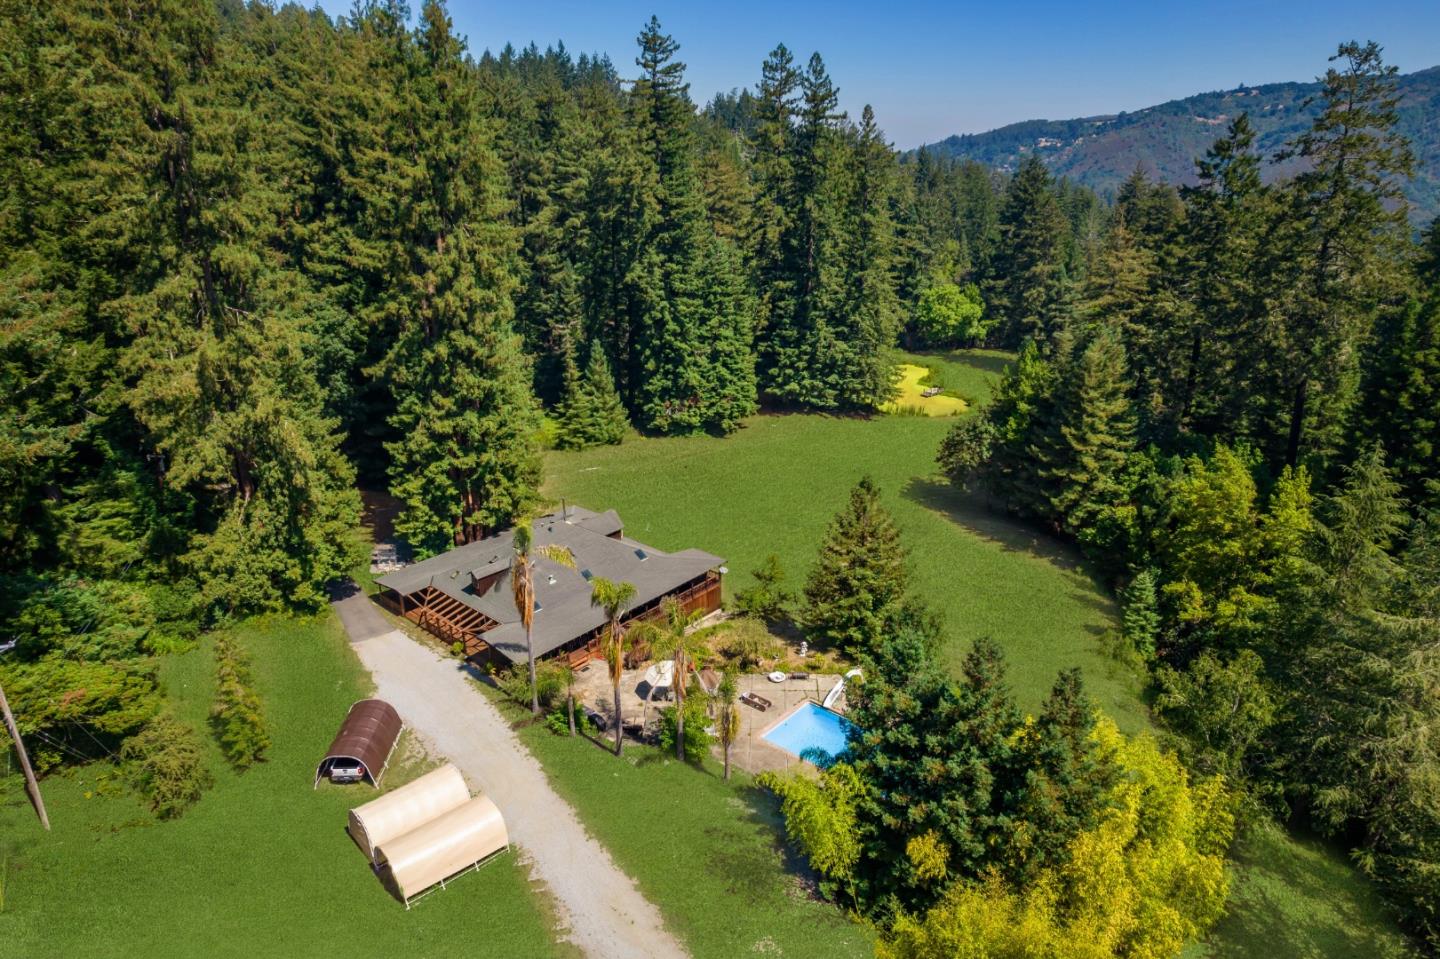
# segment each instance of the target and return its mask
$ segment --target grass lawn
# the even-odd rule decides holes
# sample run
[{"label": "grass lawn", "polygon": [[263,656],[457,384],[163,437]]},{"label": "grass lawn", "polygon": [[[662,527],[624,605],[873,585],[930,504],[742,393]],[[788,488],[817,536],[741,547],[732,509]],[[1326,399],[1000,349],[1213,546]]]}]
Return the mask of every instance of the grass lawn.
[{"label": "grass lawn", "polygon": [[[367,694],[365,679],[333,619],[314,622],[276,621],[242,627],[275,735],[269,761],[239,775],[229,771],[211,744],[217,786],[177,821],[160,823],[100,764],[43,781],[53,832],[43,834],[25,802],[18,775],[0,777],[0,850],[8,849],[0,914],[0,954],[10,956],[116,957],[273,956],[440,956],[547,957],[573,955],[569,947],[554,947],[547,907],[510,853],[419,902],[408,912],[382,889],[344,829],[347,809],[374,796],[368,787],[312,787],[314,767],[352,701]],[[163,681],[177,696],[183,718],[204,729],[213,683],[213,659],[208,645],[164,661]],[[389,787],[422,770],[413,760],[386,774]]]},{"label": "grass lawn", "polygon": [[[783,957],[790,959],[865,959],[873,954],[873,933],[868,926],[851,921],[838,908],[811,895],[802,863],[793,861],[783,842],[783,821],[771,796],[738,769],[725,783],[715,762],[700,770],[675,761],[671,752],[627,743],[625,757],[618,759],[586,738],[557,736],[541,724],[518,730],[521,739],[543,764],[555,790],[575,808],[583,824],[610,852],[621,869],[635,877],[643,893],[661,909],[668,925],[697,959],[731,959],[744,956]],[[509,716],[520,718],[529,714],[489,690]]]},{"label": "grass lawn", "polygon": [[978,349],[899,353],[901,363],[923,367],[928,373],[928,385],[941,386],[945,394],[960,397],[972,408],[982,405],[991,397],[995,385],[1014,358],[1014,354],[1006,351]]},{"label": "grass lawn", "polygon": [[[879,484],[909,550],[915,588],[945,616],[946,654],[957,661],[975,638],[991,635],[1009,654],[1011,683],[1024,707],[1034,710],[1062,668],[1081,666],[1093,698],[1129,732],[1147,725],[1134,680],[1099,650],[1099,636],[1115,622],[1115,608],[1073,551],[955,491],[936,472],[933,453],[954,420],[924,417],[841,418],[814,415],[756,416],[733,436],[644,439],[586,451],[548,454],[546,494],[596,509],[617,508],[631,536],[666,550],[697,546],[727,559],[726,593],[751,583],[750,573],[772,552],[778,554],[797,591],[803,584],[828,523],[860,476],[870,474]],[[971,369],[971,380],[983,383],[990,373]]]},{"label": "grass lawn", "polygon": [[1387,908],[1372,886],[1356,872],[1340,852],[1317,840],[1293,836],[1267,822],[1236,841],[1230,853],[1235,865],[1228,913],[1206,942],[1187,949],[1185,959],[1416,959],[1421,955],[1388,917]]},{"label": "grass lawn", "polygon": [[927,396],[923,395],[928,387],[937,386],[930,370],[923,366],[907,363],[900,365],[900,378],[897,398],[881,407],[885,412],[911,415],[952,416],[965,412],[968,406],[965,400],[945,392]]},{"label": "grass lawn", "polygon": [[[728,561],[727,593],[750,582],[750,573],[771,552],[778,554],[798,590],[828,522],[856,480],[867,472],[877,480],[911,554],[915,588],[945,614],[948,656],[959,657],[973,638],[990,634],[1008,650],[1011,684],[1025,707],[1034,708],[1062,667],[1081,666],[1092,697],[1130,733],[1149,726],[1138,696],[1138,681],[1101,652],[1097,640],[1116,618],[1113,604],[1073,551],[951,489],[935,472],[933,452],[953,420],[899,416],[868,419],[795,415],[755,417],[733,437],[641,439],[602,449],[548,454],[546,493],[594,508],[617,508],[631,535],[662,548],[700,547]],[[763,834],[747,835],[774,814],[742,787],[728,791],[712,777],[647,753],[645,762],[621,762],[534,729],[524,734],[560,791],[697,949],[697,955],[738,955],[751,942],[747,916],[720,922],[685,890],[688,883],[719,890],[731,881],[719,863],[754,859],[755,886],[768,884],[776,866]],[[1334,850],[1266,827],[1237,845],[1231,912],[1207,943],[1191,948],[1190,959],[1270,959],[1277,956],[1392,957],[1405,955],[1405,944],[1370,886]],[[904,356],[963,397],[983,403],[1003,367],[1005,354],[959,351]]]}]

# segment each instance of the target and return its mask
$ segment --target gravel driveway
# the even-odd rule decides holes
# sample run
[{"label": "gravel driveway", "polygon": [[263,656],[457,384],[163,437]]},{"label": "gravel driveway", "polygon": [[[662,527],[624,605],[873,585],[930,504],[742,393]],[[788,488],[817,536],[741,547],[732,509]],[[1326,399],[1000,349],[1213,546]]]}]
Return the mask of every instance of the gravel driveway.
[{"label": "gravel driveway", "polygon": [[359,590],[336,595],[335,608],[350,635],[353,648],[374,677],[378,696],[394,706],[407,725],[462,771],[472,787],[489,796],[504,814],[512,842],[526,853],[533,878],[545,883],[567,928],[563,936],[593,959],[684,959],[686,952],[666,929],[658,909],[640,893],[632,879],[616,867],[608,852],[582,828],[573,809],[552,790],[540,765],[518,741],[497,709],[474,687],[457,660],[444,658],[390,626]]}]

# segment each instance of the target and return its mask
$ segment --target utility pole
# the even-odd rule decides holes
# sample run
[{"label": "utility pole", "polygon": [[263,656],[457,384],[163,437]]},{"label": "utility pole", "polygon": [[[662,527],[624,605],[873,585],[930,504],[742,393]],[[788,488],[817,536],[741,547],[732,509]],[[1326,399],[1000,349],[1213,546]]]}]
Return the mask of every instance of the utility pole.
[{"label": "utility pole", "polygon": [[16,723],[10,709],[2,687],[0,687],[0,711],[3,715],[4,723],[14,743],[26,781],[27,790],[41,822],[46,830],[51,829],[38,784],[33,771]]}]

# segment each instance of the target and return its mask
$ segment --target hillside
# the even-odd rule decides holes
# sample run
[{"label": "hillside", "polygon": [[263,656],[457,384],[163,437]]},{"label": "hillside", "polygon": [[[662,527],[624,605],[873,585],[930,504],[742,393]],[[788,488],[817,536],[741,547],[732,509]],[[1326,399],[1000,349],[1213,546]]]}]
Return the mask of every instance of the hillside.
[{"label": "hillside", "polygon": [[[1306,100],[1319,90],[1319,84],[1291,82],[1200,94],[1132,112],[1059,121],[1029,120],[979,134],[953,136],[924,148],[950,157],[975,160],[1002,169],[1013,169],[1024,154],[1037,151],[1056,174],[1068,177],[1102,192],[1113,190],[1140,164],[1151,175],[1172,183],[1194,182],[1194,157],[1201,155],[1234,116],[1247,111],[1258,133],[1257,147],[1269,157],[1285,140],[1308,124],[1314,108],[1306,108]],[[1400,130],[1412,141],[1417,159],[1416,175],[1407,190],[1418,223],[1430,222],[1440,211],[1440,66],[1401,76]],[[1270,178],[1285,172],[1280,165],[1267,165]]]}]

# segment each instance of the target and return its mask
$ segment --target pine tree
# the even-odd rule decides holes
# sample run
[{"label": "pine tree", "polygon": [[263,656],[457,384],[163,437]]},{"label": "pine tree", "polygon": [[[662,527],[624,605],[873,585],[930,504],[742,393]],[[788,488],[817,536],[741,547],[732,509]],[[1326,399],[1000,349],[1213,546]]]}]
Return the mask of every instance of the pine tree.
[{"label": "pine tree", "polygon": [[[1346,470],[1340,490],[1324,504],[1323,521],[1314,544],[1315,569],[1306,588],[1292,600],[1292,621],[1282,668],[1291,699],[1281,737],[1289,788],[1306,799],[1313,818],[1326,830],[1337,833],[1363,822],[1356,856],[1363,869],[1387,888],[1412,926],[1433,942],[1439,937],[1437,886],[1431,881],[1440,844],[1439,788],[1440,748],[1427,732],[1440,723],[1440,703],[1432,692],[1436,625],[1422,605],[1409,602],[1406,571],[1391,553],[1405,526],[1399,486],[1390,476],[1379,448],[1374,446]],[[1404,558],[1424,569],[1424,562],[1407,553]]]},{"label": "pine tree", "polygon": [[794,218],[797,211],[796,193],[795,144],[800,77],[789,50],[781,43],[766,57],[755,97],[755,129],[750,138],[753,176],[756,182],[756,212],[747,246],[759,299],[756,350],[760,388],[773,396],[781,380],[779,368],[792,335],[789,328],[795,321],[798,299],[798,276],[792,261]]},{"label": "pine tree", "polygon": [[395,295],[387,307],[398,317],[399,332],[384,365],[397,402],[392,424],[399,437],[390,444],[392,492],[406,504],[395,529],[424,554],[474,540],[508,524],[532,504],[540,472],[535,436],[539,418],[528,365],[512,327],[515,235],[506,221],[503,173],[475,106],[475,89],[443,5],[431,0],[422,7],[415,76],[402,88],[398,106],[407,112],[415,150],[430,163],[403,166],[377,204],[395,204],[404,215],[396,220]]},{"label": "pine tree", "polygon": [[1026,337],[1049,337],[1057,331],[1056,312],[1066,280],[1063,260],[1067,229],[1049,172],[1039,158],[1032,155],[1023,162],[1007,188],[999,219],[999,247],[997,251],[996,278],[991,295],[992,303],[1004,317],[1000,337],[1002,342],[1015,347]]},{"label": "pine tree", "polygon": [[1378,440],[1386,450],[1387,460],[1409,503],[1440,510],[1440,226],[1431,226],[1417,273],[1422,293],[1403,305],[1385,309],[1379,321],[1366,360],[1352,445],[1361,448]]},{"label": "pine tree", "polygon": [[647,234],[628,279],[636,309],[635,351],[641,373],[636,399],[639,420],[647,427],[663,432],[728,431],[754,409],[751,305],[739,272],[739,262],[710,230],[694,170],[696,149],[692,131],[693,109],[683,77],[685,65],[674,58],[678,46],[653,17],[639,36],[641,77],[634,85],[630,105],[649,164]]},{"label": "pine tree", "polygon": [[1104,547],[1117,544],[1130,524],[1123,480],[1127,459],[1134,446],[1134,424],[1127,392],[1127,371],[1124,347],[1117,332],[1102,326],[1079,351],[1064,361],[1047,419],[1032,426],[1031,458],[1035,463],[1035,477],[1048,503],[1047,517],[1082,541]]},{"label": "pine tree", "polygon": [[1062,671],[1034,723],[1026,726],[1019,739],[1014,758],[1017,767],[1011,775],[1011,793],[1005,797],[1006,808],[1021,825],[1007,852],[1009,874],[1021,880],[1063,860],[1073,839],[1081,832],[1095,828],[1118,773],[1113,757],[1104,753],[1092,735],[1095,723],[1095,709],[1086,696],[1078,669]]},{"label": "pine tree", "polygon": [[1246,396],[1258,381],[1265,351],[1252,345],[1264,341],[1263,271],[1258,268],[1265,230],[1272,215],[1272,191],[1260,182],[1260,158],[1254,150],[1255,133],[1247,114],[1240,114],[1196,164],[1197,185],[1184,191],[1187,210],[1185,243],[1190,257],[1184,265],[1191,309],[1186,313],[1184,373],[1175,381],[1180,393],[1172,400],[1179,429],[1228,438],[1257,434],[1252,407]]},{"label": "pine tree", "polygon": [[1373,325],[1375,304],[1393,297],[1395,271],[1383,268],[1387,258],[1394,258],[1409,229],[1398,179],[1413,171],[1413,156],[1406,141],[1396,131],[1396,67],[1384,65],[1378,44],[1343,43],[1331,59],[1342,66],[1327,70],[1319,97],[1321,109],[1308,130],[1296,137],[1278,157],[1300,159],[1306,166],[1289,185],[1283,235],[1274,247],[1286,285],[1280,364],[1274,389],[1282,406],[1276,410],[1268,450],[1275,459],[1294,466],[1304,452],[1331,452],[1342,437],[1343,412],[1352,399],[1357,348]]},{"label": "pine tree", "polygon": [[832,521],[804,591],[807,605],[801,617],[809,633],[842,650],[871,653],[880,646],[887,627],[900,610],[907,588],[906,558],[891,517],[879,501],[879,490],[867,476],[852,489],[848,504]]},{"label": "pine tree", "polygon": [[1122,591],[1121,596],[1123,633],[1127,646],[1148,661],[1154,657],[1161,622],[1157,605],[1156,576],[1154,570],[1146,568],[1140,571]]},{"label": "pine tree", "polygon": [[559,424],[559,446],[568,449],[581,449],[596,445],[617,444],[623,440],[629,428],[627,416],[614,385],[604,353],[599,344],[592,342],[583,379],[575,368],[573,359],[567,358],[563,403],[556,411]]},{"label": "pine tree", "polygon": [[948,680],[922,637],[904,628],[877,649],[864,681],[847,693],[852,719],[867,733],[852,740],[848,759],[865,788],[857,804],[862,850],[856,878],[857,898],[872,911],[924,910],[957,878],[976,876],[995,862],[1007,824],[999,817],[992,766],[1007,755],[1007,741],[1014,737],[1018,716],[1004,685],[1003,664],[994,645],[983,643],[966,660],[966,682],[960,686]]}]

